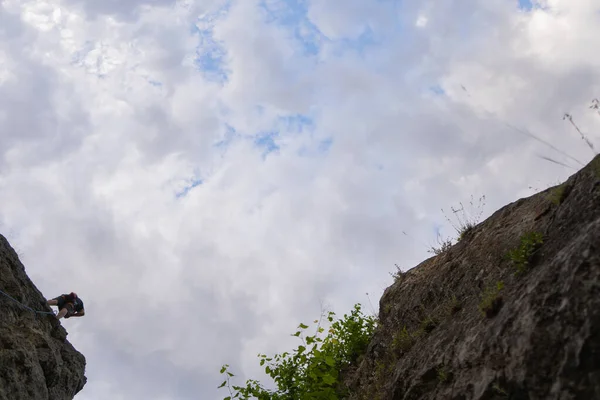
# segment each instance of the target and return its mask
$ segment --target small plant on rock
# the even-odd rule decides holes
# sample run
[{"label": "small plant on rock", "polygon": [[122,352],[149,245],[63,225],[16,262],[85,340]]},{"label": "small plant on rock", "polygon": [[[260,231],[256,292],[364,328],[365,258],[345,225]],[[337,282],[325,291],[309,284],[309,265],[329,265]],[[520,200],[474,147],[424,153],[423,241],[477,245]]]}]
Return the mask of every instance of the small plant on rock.
[{"label": "small plant on rock", "polygon": [[442,383],[444,383],[448,381],[449,379],[449,375],[446,366],[442,364],[437,369],[437,374],[438,380]]},{"label": "small plant on rock", "polygon": [[431,246],[428,252],[433,254],[437,256],[445,253],[451,248],[453,244],[451,239],[442,239],[442,238],[438,232],[437,239],[438,246]]},{"label": "small plant on rock", "polygon": [[592,162],[592,168],[594,175],[598,178],[600,178],[600,158],[598,157],[596,157]]},{"label": "small plant on rock", "polygon": [[437,321],[428,315],[424,320],[421,321],[421,323],[420,330],[424,333],[429,333],[433,331],[437,325]]},{"label": "small plant on rock", "polygon": [[394,282],[396,282],[400,280],[404,277],[404,273],[401,269],[397,264],[395,264],[396,270],[394,273],[390,273],[394,280]]},{"label": "small plant on rock", "polygon": [[492,389],[494,393],[502,397],[502,398],[506,398],[508,397],[508,393],[501,387],[499,383],[498,384],[497,382],[492,385]]},{"label": "small plant on rock", "polygon": [[410,334],[407,329],[405,325],[402,330],[398,331],[394,336],[392,344],[393,349],[397,352],[402,352],[400,353],[407,352],[413,345],[415,340],[411,334]]},{"label": "small plant on rock", "polygon": [[453,295],[448,301],[445,306],[445,309],[448,315],[453,315],[457,313],[462,309],[462,305],[455,295]]},{"label": "small plant on rock", "polygon": [[[456,224],[453,222],[446,215],[446,220],[450,223],[457,233],[457,240],[461,240],[465,238],[479,222],[483,212],[483,208],[485,205],[485,194],[479,198],[479,203],[477,207],[474,206],[473,196],[471,196],[470,204],[472,212],[467,211],[461,201],[460,204],[460,208],[451,207],[452,212],[456,218],[458,223]],[[474,211],[476,207],[478,211]],[[441,212],[444,212],[443,208]]]},{"label": "small plant on rock", "polygon": [[503,304],[503,300],[500,293],[504,287],[504,283],[502,281],[498,281],[495,286],[490,287],[483,292],[481,301],[479,305],[479,309],[484,316],[491,318],[497,314],[501,308]]},{"label": "small plant on rock", "polygon": [[509,259],[517,268],[516,274],[524,273],[528,268],[532,257],[535,252],[543,242],[543,235],[538,232],[530,232],[521,236],[520,244],[518,248],[509,251],[507,255]]},{"label": "small plant on rock", "polygon": [[548,199],[554,204],[558,206],[559,205],[561,204],[564,199],[566,184],[564,183],[552,189],[548,195]]}]

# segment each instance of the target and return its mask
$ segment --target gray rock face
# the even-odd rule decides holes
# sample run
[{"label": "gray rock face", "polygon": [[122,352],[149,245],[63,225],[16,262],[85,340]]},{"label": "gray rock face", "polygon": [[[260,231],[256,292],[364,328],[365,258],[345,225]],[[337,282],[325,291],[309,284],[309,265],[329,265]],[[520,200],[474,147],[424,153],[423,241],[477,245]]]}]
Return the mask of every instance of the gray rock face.
[{"label": "gray rock face", "polygon": [[[86,384],[85,370],[86,359],[66,340],[67,333],[53,315],[37,315],[0,294],[0,400],[71,400]],[[29,279],[17,255],[4,237],[0,234],[0,290],[34,310],[49,312],[53,311],[44,302],[44,296]]]},{"label": "gray rock face", "polygon": [[[469,232],[445,253],[431,258],[403,274],[385,292],[380,302],[380,325],[361,363],[346,375],[345,383],[351,388],[351,399],[439,399],[472,400],[494,399],[585,400],[600,399],[600,155],[561,185],[505,206]],[[517,262],[524,252],[508,255],[511,250],[528,248],[522,237],[531,232],[541,234],[544,243],[529,247],[533,252],[518,274]]]}]

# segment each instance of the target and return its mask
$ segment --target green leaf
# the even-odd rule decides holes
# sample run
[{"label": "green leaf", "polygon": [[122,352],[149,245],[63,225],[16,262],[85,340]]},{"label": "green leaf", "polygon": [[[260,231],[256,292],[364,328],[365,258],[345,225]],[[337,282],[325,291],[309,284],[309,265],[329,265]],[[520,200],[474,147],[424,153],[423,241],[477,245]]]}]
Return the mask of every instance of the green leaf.
[{"label": "green leaf", "polygon": [[327,375],[323,376],[323,382],[328,385],[333,385],[337,380],[336,378],[330,375]]},{"label": "green leaf", "polygon": [[299,326],[300,329],[307,329],[308,327],[308,326],[303,324],[302,322]]},{"label": "green leaf", "polygon": [[226,379],[222,384],[217,387],[220,388],[224,387],[227,383]]}]

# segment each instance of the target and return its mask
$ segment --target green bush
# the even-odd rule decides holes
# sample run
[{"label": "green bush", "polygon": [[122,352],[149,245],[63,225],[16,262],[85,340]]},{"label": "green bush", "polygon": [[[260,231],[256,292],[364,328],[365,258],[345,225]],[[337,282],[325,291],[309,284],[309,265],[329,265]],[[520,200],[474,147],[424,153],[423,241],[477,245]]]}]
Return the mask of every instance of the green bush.
[{"label": "green bush", "polygon": [[249,379],[244,386],[230,385],[230,378],[235,376],[228,371],[229,365],[224,365],[220,372],[226,376],[219,388],[228,388],[230,395],[223,400],[239,399],[280,400],[338,400],[344,393],[340,380],[340,371],[352,364],[364,353],[373,335],[376,325],[375,317],[363,315],[360,305],[356,304],[350,315],[346,315],[341,319],[334,319],[335,313],[331,312],[327,313],[327,320],[331,324],[327,334],[323,337],[324,329],[317,321],[316,334],[304,337],[303,332],[310,328],[304,324],[300,324],[297,331],[292,335],[300,338],[303,342],[292,353],[286,352],[269,357],[259,353],[260,365],[265,367],[265,371],[273,380],[276,386],[274,390],[267,389],[257,380]]}]

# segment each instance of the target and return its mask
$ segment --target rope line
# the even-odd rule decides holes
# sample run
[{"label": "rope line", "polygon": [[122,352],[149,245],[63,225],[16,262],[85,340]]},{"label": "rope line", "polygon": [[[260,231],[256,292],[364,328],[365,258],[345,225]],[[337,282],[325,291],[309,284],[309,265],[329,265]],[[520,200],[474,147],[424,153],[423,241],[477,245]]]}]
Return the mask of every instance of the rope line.
[{"label": "rope line", "polygon": [[1,294],[13,301],[32,312],[36,314],[55,315],[54,312],[50,312],[38,311],[33,309],[22,303],[10,296],[6,293],[1,290],[0,289],[0,294]]}]

